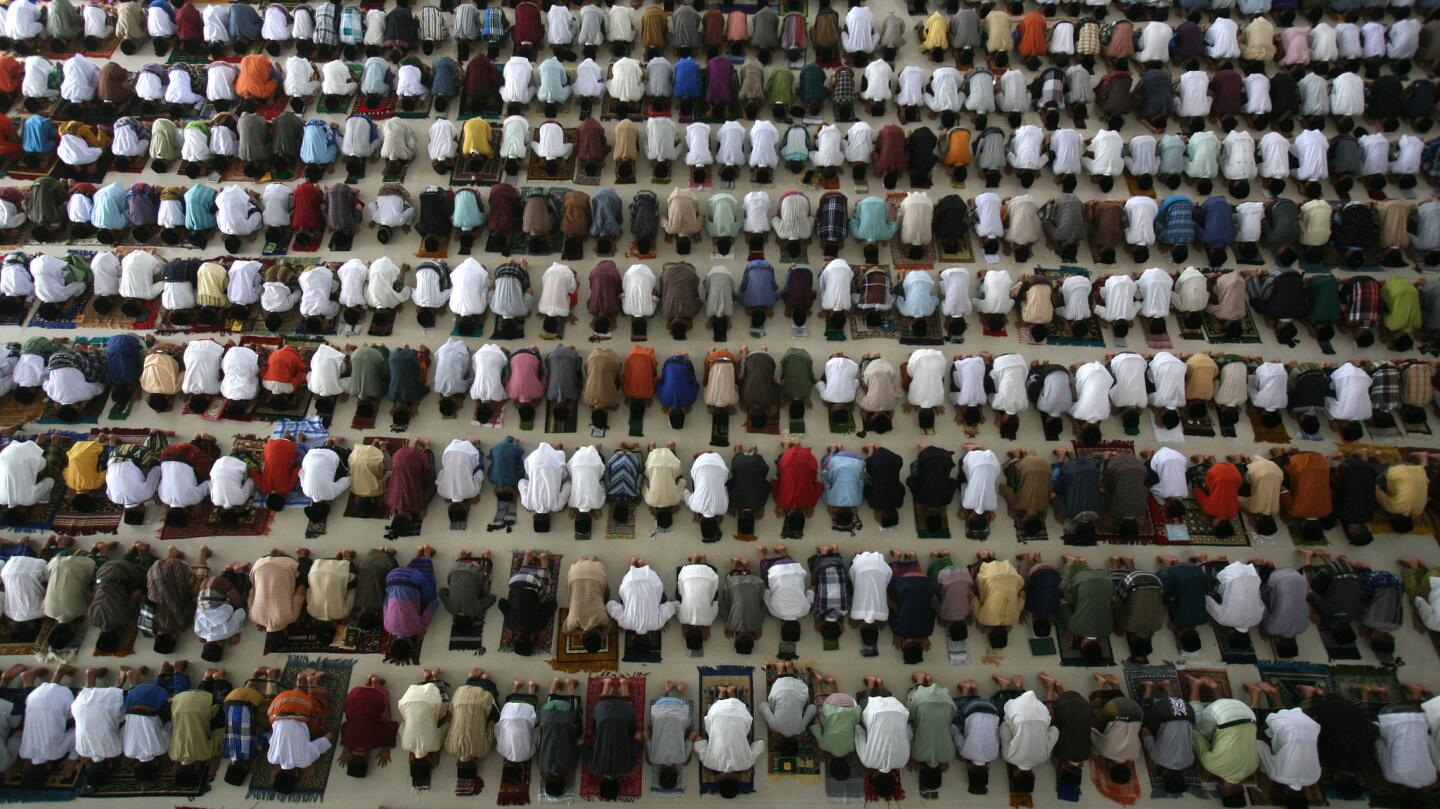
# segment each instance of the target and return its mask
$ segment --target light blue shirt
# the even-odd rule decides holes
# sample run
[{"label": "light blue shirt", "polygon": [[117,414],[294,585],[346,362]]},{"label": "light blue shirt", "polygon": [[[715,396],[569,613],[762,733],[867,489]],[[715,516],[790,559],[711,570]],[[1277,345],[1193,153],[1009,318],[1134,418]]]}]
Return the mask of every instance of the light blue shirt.
[{"label": "light blue shirt", "polygon": [[304,123],[300,154],[301,162],[314,165],[318,164],[323,165],[333,163],[337,157],[338,145],[336,134],[327,121],[313,119]]},{"label": "light blue shirt", "polygon": [[845,508],[855,508],[860,506],[863,500],[864,478],[864,461],[853,453],[846,451],[828,453],[822,460],[822,479],[826,504],[830,507]]},{"label": "light blue shirt", "polygon": [[119,230],[125,228],[128,224],[126,190],[118,183],[111,183],[100,188],[93,197],[92,225],[98,229],[107,230]]}]

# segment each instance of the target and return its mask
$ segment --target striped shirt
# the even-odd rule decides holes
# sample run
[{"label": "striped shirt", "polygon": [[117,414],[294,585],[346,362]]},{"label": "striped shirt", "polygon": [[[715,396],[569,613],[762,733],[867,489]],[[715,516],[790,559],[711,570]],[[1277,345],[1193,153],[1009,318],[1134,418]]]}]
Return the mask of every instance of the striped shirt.
[{"label": "striped shirt", "polygon": [[[333,45],[338,44],[337,32],[337,6],[333,3],[323,3],[315,11],[313,41],[320,45]],[[358,7],[352,7],[358,14]],[[351,9],[347,8],[347,12]]]},{"label": "striped shirt", "polygon": [[464,3],[455,7],[452,17],[451,27],[453,36],[458,40],[474,40],[480,36],[481,15],[479,9],[472,3]]},{"label": "striped shirt", "polygon": [[638,499],[640,490],[640,464],[638,454],[634,452],[619,451],[612,454],[606,461],[605,477],[606,497],[611,500],[632,501]]},{"label": "striped shirt", "polygon": [[448,38],[449,32],[443,14],[437,6],[428,5],[421,8],[418,16],[419,34],[422,41],[438,41]]},{"label": "striped shirt", "polygon": [[480,36],[488,42],[498,42],[506,38],[510,29],[510,25],[502,9],[498,7],[489,7],[485,9]]}]

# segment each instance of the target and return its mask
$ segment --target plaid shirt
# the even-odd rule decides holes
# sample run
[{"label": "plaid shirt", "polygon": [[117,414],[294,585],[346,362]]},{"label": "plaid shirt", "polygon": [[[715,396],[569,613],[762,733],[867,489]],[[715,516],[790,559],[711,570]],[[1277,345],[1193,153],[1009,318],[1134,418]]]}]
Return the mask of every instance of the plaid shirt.
[{"label": "plaid shirt", "polygon": [[229,761],[247,762],[255,758],[258,752],[260,737],[254,725],[254,708],[250,704],[242,702],[230,702],[223,706],[225,733],[223,739],[221,753],[222,758]]},{"label": "plaid shirt", "polygon": [[487,7],[484,12],[480,35],[486,42],[497,42],[506,38],[510,28],[509,23],[502,8],[496,7]]},{"label": "plaid shirt", "polygon": [[814,590],[813,613],[819,620],[836,621],[843,620],[848,614],[851,602],[851,592],[846,568],[839,555],[827,554],[812,561],[810,570]]},{"label": "plaid shirt", "polygon": [[346,6],[341,13],[339,25],[339,36],[341,41],[347,44],[363,44],[365,27],[363,11],[357,6]]},{"label": "plaid shirt", "polygon": [[1424,362],[1415,362],[1406,366],[1402,372],[1401,395],[1401,403],[1408,406],[1423,407],[1431,401],[1433,390],[1432,376],[1434,371],[1431,366]]},{"label": "plaid shirt", "polygon": [[63,349],[56,352],[49,357],[47,363],[48,370],[54,370],[62,368],[72,368],[80,370],[88,382],[103,382],[105,378],[105,360],[102,354],[97,352],[68,349]]},{"label": "plaid shirt", "polygon": [[852,69],[842,67],[837,69],[833,75],[832,100],[837,105],[853,104],[856,96],[854,75]]},{"label": "plaid shirt", "polygon": [[1081,56],[1098,54],[1100,49],[1100,26],[1098,22],[1092,19],[1086,19],[1079,24],[1075,39],[1075,54]]},{"label": "plaid shirt", "polygon": [[893,304],[892,287],[888,269],[880,267],[868,271],[855,279],[855,290],[858,294],[857,305],[874,308],[883,308]]},{"label": "plaid shirt", "polygon": [[1392,363],[1373,365],[1369,371],[1371,379],[1370,394],[1374,410],[1382,412],[1392,412],[1400,405],[1401,379],[1401,373],[1398,367]]},{"label": "plaid shirt", "polygon": [[[321,45],[338,45],[337,28],[338,7],[332,3],[325,3],[317,7],[314,13],[314,29],[312,38],[315,43]],[[354,7],[356,12],[358,13],[358,7]]]},{"label": "plaid shirt", "polygon": [[547,590],[550,576],[549,571],[544,567],[529,565],[522,567],[513,574],[508,581],[508,585],[511,589],[518,585],[530,587],[542,593]]},{"label": "plaid shirt", "polygon": [[1340,293],[1342,300],[1345,304],[1345,323],[1352,327],[1372,328],[1380,321],[1380,283],[1370,276],[1356,276],[1346,280],[1342,285]]},{"label": "plaid shirt", "polygon": [[437,6],[428,5],[421,8],[418,15],[419,33],[421,40],[430,41],[438,41],[449,37],[449,32],[443,14]]},{"label": "plaid shirt", "polygon": [[1195,239],[1194,208],[1191,200],[1182,196],[1171,196],[1164,201],[1157,219],[1159,226],[1157,236],[1159,242],[1166,245],[1189,245]]},{"label": "plaid shirt", "polygon": [[823,242],[843,242],[849,234],[848,201],[842,193],[826,193],[820,200],[816,226],[816,236]]},{"label": "plaid shirt", "polygon": [[1043,72],[1031,88],[1037,110],[1042,110],[1050,108],[1057,108],[1065,103],[1065,88],[1064,75],[1059,69],[1051,68]]}]

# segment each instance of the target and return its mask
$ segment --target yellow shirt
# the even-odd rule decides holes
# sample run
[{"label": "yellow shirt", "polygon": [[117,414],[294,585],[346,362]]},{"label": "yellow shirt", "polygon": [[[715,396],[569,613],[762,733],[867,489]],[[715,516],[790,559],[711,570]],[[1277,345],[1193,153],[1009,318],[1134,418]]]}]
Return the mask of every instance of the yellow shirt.
[{"label": "yellow shirt", "polygon": [[197,271],[197,302],[202,306],[223,307],[228,305],[227,289],[228,283],[228,274],[223,265],[215,262],[205,262],[200,265]]},{"label": "yellow shirt", "polygon": [[984,562],[980,567],[976,579],[975,593],[971,598],[973,615],[978,623],[986,627],[1011,626],[1018,622],[1023,604],[1022,590],[1025,582],[1009,560],[1001,560]]},{"label": "yellow shirt", "polygon": [[935,49],[944,49],[948,47],[948,31],[949,23],[944,14],[936,11],[924,21],[922,42],[921,47],[922,51],[927,51]]},{"label": "yellow shirt", "polygon": [[1424,468],[1415,464],[1396,464],[1387,470],[1384,481],[1388,492],[1378,486],[1376,494],[1378,502],[1385,511],[1391,514],[1417,517],[1425,512],[1428,500],[1428,479]]},{"label": "yellow shirt", "polygon": [[492,157],[494,153],[491,143],[491,128],[488,122],[477,116],[466,121],[462,130],[462,139],[461,150],[463,154],[468,155],[477,154],[483,157]]},{"label": "yellow shirt", "polygon": [[63,474],[64,481],[67,487],[76,492],[89,492],[103,487],[105,483],[105,471],[99,464],[104,447],[100,442],[92,440],[83,440],[75,443],[67,452],[67,464]]},{"label": "yellow shirt", "polygon": [[388,479],[387,460],[384,452],[377,447],[366,444],[359,444],[352,450],[349,459],[352,493],[361,497],[374,497],[384,493]]},{"label": "yellow shirt", "polygon": [[988,51],[992,53],[1008,52],[1013,48],[1014,42],[1011,34],[1012,20],[1009,14],[1005,11],[997,9],[992,11],[985,17],[984,22],[986,33],[986,46]]},{"label": "yellow shirt", "polygon": [[1277,464],[1267,458],[1259,456],[1252,456],[1246,467],[1246,479],[1250,486],[1250,495],[1243,500],[1244,508],[1248,513],[1272,516],[1278,512],[1280,507],[1280,497],[1284,483],[1284,474]]},{"label": "yellow shirt", "polygon": [[141,390],[147,394],[174,395],[179,392],[182,379],[178,362],[172,354],[161,351],[148,351],[144,357],[140,381]]}]

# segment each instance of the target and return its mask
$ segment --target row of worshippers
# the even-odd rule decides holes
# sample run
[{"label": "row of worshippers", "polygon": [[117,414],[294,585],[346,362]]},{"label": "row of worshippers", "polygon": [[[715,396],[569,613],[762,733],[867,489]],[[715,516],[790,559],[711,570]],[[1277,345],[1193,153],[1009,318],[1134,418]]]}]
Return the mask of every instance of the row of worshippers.
[{"label": "row of worshippers", "polygon": [[18,677],[22,702],[0,701],[0,711],[5,712],[8,744],[0,748],[7,766],[16,759],[29,763],[24,784],[39,787],[66,759],[78,759],[89,784],[106,785],[123,769],[128,777],[144,780],[156,779],[168,760],[178,786],[202,789],[217,758],[229,762],[224,780],[236,786],[243,784],[263,752],[277,792],[289,795],[335,740],[334,732],[326,732],[332,703],[323,672],[312,668],[298,672],[293,687],[286,688],[279,668],[258,667],[239,687],[232,685],[223,669],[210,668],[197,678],[191,674],[187,660],[165,661],[151,682],[148,666],[121,667],[115,685],[108,685],[112,672],[107,666],[86,669],[82,688],[77,691],[65,683],[78,670],[64,663],[53,670],[19,664],[1,674],[6,687]]}]

